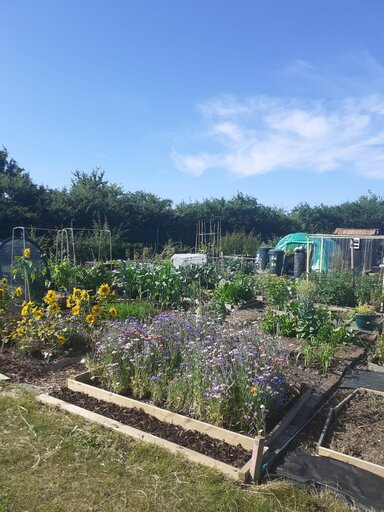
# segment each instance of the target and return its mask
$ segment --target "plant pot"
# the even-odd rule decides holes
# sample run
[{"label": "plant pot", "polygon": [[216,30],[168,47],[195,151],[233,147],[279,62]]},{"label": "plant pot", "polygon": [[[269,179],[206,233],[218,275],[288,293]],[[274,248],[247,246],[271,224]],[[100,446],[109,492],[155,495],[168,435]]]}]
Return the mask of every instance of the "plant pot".
[{"label": "plant pot", "polygon": [[356,313],[355,318],[356,324],[359,329],[370,331],[373,331],[375,327],[374,320],[376,315],[374,314],[360,314]]}]

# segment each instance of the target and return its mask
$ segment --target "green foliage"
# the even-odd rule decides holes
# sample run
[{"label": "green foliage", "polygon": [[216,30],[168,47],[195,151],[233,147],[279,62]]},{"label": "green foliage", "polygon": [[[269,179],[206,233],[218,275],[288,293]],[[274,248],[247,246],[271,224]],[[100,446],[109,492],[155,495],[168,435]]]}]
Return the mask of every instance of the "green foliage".
[{"label": "green foliage", "polygon": [[369,303],[371,304],[380,303],[381,299],[382,287],[379,274],[372,275],[359,275],[355,276],[355,289],[354,289],[356,301],[358,304],[363,303]]},{"label": "green foliage", "polygon": [[76,282],[77,269],[73,265],[72,267],[66,258],[60,263],[55,263],[51,260],[49,263],[50,275],[50,280],[48,284],[49,289],[52,287],[65,294],[67,294]]},{"label": "green foliage", "polygon": [[272,334],[279,334],[291,337],[296,337],[302,340],[302,348],[299,354],[304,356],[305,364],[319,363],[322,367],[324,372],[327,372],[338,346],[342,344],[351,343],[356,340],[353,334],[345,325],[338,325],[338,318],[332,315],[328,309],[323,307],[315,307],[316,292],[316,283],[302,279],[297,284],[297,300],[286,304],[278,312],[269,307],[263,316],[261,327],[265,332]]},{"label": "green foliage", "polygon": [[355,313],[361,315],[368,315],[368,316],[376,314],[375,313],[375,311],[374,307],[366,303],[362,304],[359,304],[359,305],[355,307]]},{"label": "green foliage", "polygon": [[154,307],[151,303],[144,301],[138,302],[114,302],[110,303],[110,307],[114,307],[116,311],[117,318],[121,319],[125,319],[131,317],[135,318],[141,321],[144,321],[154,316],[156,311]]},{"label": "green foliage", "polygon": [[182,288],[180,276],[177,270],[173,268],[170,262],[166,261],[162,264],[156,263],[149,264],[140,262],[132,262],[120,261],[115,263],[115,268],[113,272],[113,284],[120,292],[124,296],[130,300],[138,298],[140,300],[145,299],[158,304],[160,308],[179,305],[182,301]]},{"label": "green foliage", "polygon": [[310,280],[316,284],[317,294],[317,301],[325,304],[341,306],[354,306],[356,303],[356,298],[353,286],[353,277],[351,271],[332,271],[327,274],[317,273],[309,273]]},{"label": "green foliage", "polygon": [[250,302],[255,299],[254,282],[252,277],[239,273],[233,281],[223,279],[219,284],[215,292],[215,297],[221,300],[225,303],[228,303],[233,305],[244,306],[248,302]]},{"label": "green foliage", "polygon": [[384,335],[382,334],[379,338],[376,343],[374,354],[374,358],[376,359],[379,364],[384,365]]},{"label": "green foliage", "polygon": [[262,292],[266,299],[267,303],[282,308],[293,296],[295,288],[295,281],[288,279],[279,277],[272,274],[264,274],[261,278],[261,286]]},{"label": "green foliage", "polygon": [[261,238],[252,231],[250,233],[246,233],[243,229],[241,229],[231,232],[227,232],[222,238],[222,244],[221,242],[222,251],[224,255],[242,255],[254,257],[258,248],[261,243]]},{"label": "green foliage", "polygon": [[292,302],[285,305],[282,311],[276,311],[271,307],[267,308],[262,318],[261,327],[264,332],[271,334],[278,334],[289,337],[296,337],[297,333],[298,311],[298,305],[296,302]]},{"label": "green foliage", "polygon": [[103,283],[112,284],[112,275],[111,271],[107,265],[101,262],[97,262],[89,266],[85,266],[81,265],[77,266],[76,271],[76,284],[80,287],[93,293],[96,293],[96,291]]}]

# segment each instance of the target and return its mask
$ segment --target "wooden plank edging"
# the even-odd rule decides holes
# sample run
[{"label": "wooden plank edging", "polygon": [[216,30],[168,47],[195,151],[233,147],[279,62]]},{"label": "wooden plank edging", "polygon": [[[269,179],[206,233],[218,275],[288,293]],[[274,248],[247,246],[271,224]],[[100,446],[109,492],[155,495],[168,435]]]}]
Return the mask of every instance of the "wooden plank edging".
[{"label": "wooden plank edging", "polygon": [[123,434],[138,440],[151,443],[166,449],[172,453],[180,453],[189,461],[213,468],[219,471],[229,478],[243,481],[247,473],[248,462],[240,469],[232,466],[190,449],[129,426],[96,413],[90,411],[43,393],[35,397],[39,402],[44,404],[58,407],[63,410],[82,417],[89,421],[97,423],[109,429]]},{"label": "wooden plank edging", "polygon": [[340,461],[368,471],[384,478],[384,466],[369,462],[362,459],[339,452],[322,446],[326,435],[331,425],[331,421],[336,415],[340,414],[341,409],[360,391],[364,391],[384,396],[384,392],[363,388],[357,388],[334,408],[331,408],[329,412],[321,435],[316,450],[318,455],[326,457]]},{"label": "wooden plank edging", "polygon": [[178,425],[186,429],[193,430],[206,434],[213,438],[226,442],[234,446],[240,445],[245,449],[251,451],[254,445],[254,438],[234,432],[194,419],[163,409],[153,405],[149,404],[98,388],[88,383],[90,376],[89,371],[81,374],[73,379],[69,378],[67,381],[67,386],[70,390],[84,393],[95,398],[103,400],[123,407],[140,409],[162,421],[172,424]]},{"label": "wooden plank edging", "polygon": [[326,448],[322,446],[318,446],[317,451],[319,455],[338,460],[373,473],[384,478],[384,466],[379,465],[348,455]]},{"label": "wooden plank edging", "polygon": [[368,370],[373,371],[379,372],[380,373],[384,373],[384,366],[380,365],[370,362],[368,362],[367,366]]}]

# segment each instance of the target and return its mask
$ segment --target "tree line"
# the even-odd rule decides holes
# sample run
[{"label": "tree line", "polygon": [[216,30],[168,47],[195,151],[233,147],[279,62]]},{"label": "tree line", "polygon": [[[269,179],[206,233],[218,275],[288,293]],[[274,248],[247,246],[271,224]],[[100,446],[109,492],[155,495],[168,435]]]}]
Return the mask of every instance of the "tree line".
[{"label": "tree line", "polygon": [[221,221],[222,234],[229,237],[240,232],[245,238],[254,235],[260,243],[275,240],[291,232],[332,233],[337,227],[378,228],[383,232],[384,220],[384,197],[369,192],[356,200],[330,206],[322,204],[313,207],[304,201],[289,211],[273,206],[262,205],[255,197],[238,193],[230,199],[218,198],[174,204],[171,199],[163,199],[154,194],[141,191],[131,192],[106,180],[104,171],[97,168],[88,173],[75,170],[69,188],[53,189],[34,183],[28,171],[19,166],[4,147],[0,152],[0,239],[10,238],[13,227],[18,226],[60,229],[64,227],[91,228],[98,226],[109,226],[113,234],[115,257],[125,257],[134,247],[148,247],[159,252],[169,240],[185,248],[195,246],[196,226],[198,221],[214,222]]}]

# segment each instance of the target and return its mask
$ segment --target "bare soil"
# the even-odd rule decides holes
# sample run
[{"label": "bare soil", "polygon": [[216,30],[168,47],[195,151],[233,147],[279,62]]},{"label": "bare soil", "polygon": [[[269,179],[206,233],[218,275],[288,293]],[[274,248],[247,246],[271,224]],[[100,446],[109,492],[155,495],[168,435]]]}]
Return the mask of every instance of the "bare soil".
[{"label": "bare soil", "polygon": [[183,429],[182,427],[164,422],[159,420],[139,409],[129,408],[123,407],[96,399],[85,394],[72,391],[66,388],[62,388],[54,391],[50,394],[55,397],[89,410],[156,436],[178,444],[238,468],[241,468],[251,457],[251,452],[244,449],[241,445],[235,446],[219,440],[212,438],[207,435],[196,431]]},{"label": "bare soil", "polygon": [[328,442],[327,446],[333,450],[362,459],[366,461],[384,466],[384,452],[383,448],[384,440],[384,397],[367,391],[360,391],[344,406],[339,415],[335,417],[332,423]]}]

